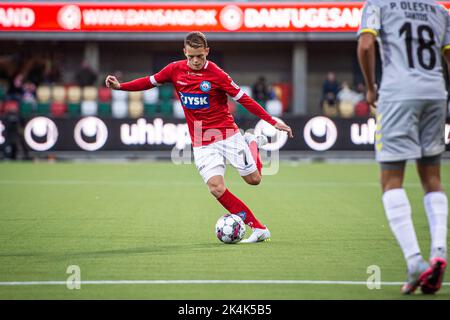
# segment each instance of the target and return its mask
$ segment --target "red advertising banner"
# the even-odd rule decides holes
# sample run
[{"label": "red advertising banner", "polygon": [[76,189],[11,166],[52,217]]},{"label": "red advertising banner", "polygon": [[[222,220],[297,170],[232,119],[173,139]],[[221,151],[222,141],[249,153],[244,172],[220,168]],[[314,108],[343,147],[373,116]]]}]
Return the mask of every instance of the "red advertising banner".
[{"label": "red advertising banner", "polygon": [[[266,2],[252,3],[203,3],[199,2],[171,3],[164,2],[156,3],[94,2],[0,2],[0,31],[77,32],[184,32],[194,30],[209,32],[355,32],[359,24],[363,2],[295,3],[291,2],[281,3]],[[450,8],[450,2],[442,2],[446,7]]]},{"label": "red advertising banner", "polygon": [[266,2],[252,3],[204,3],[200,2],[168,3],[84,2],[0,2],[0,31],[51,32],[185,32],[193,29],[206,32],[352,32],[356,30],[359,24],[363,2],[295,3],[291,2],[281,3]]}]

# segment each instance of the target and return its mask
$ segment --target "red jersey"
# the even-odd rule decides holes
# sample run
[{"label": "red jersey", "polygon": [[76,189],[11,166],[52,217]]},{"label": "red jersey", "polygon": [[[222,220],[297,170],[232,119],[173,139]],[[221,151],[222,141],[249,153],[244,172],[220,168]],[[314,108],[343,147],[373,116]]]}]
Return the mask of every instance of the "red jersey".
[{"label": "red jersey", "polygon": [[[182,104],[187,122],[193,146],[207,145],[215,141],[219,141],[227,138],[237,133],[238,128],[228,108],[228,95],[258,117],[274,125],[276,122],[263,108],[241,90],[239,86],[234,83],[230,76],[226,73],[214,63],[207,61],[201,70],[194,70],[189,67],[187,59],[171,63],[159,72],[149,77],[151,85],[146,88],[160,85],[166,83],[172,83]],[[126,85],[131,83],[121,84],[121,90],[132,90],[137,89]]]}]

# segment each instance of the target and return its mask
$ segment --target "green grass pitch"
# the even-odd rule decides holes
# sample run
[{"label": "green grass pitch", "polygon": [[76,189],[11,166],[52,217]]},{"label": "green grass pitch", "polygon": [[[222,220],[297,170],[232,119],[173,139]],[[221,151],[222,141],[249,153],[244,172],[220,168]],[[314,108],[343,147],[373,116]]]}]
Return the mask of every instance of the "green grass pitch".
[{"label": "green grass pitch", "polygon": [[[209,193],[193,165],[174,165],[170,163],[0,163],[0,282],[49,281],[65,281],[71,275],[66,273],[68,265],[80,266],[82,281],[99,280],[267,280],[367,281],[367,268],[372,265],[380,266],[382,282],[403,282],[406,268],[400,250],[387,224],[382,206],[377,164],[332,164],[282,163],[278,174],[264,177],[260,186],[247,186],[232,168],[228,168],[226,178],[228,188],[249,205],[261,221],[269,226],[272,234],[272,241],[267,243],[226,245],[215,239],[214,224],[225,211]],[[400,296],[400,285],[381,285],[381,289],[369,290],[365,284],[241,284],[118,284],[82,284],[80,290],[69,290],[64,284],[52,285],[47,284],[10,286],[0,285],[0,299],[423,299],[450,299],[450,286],[444,286],[438,294],[430,297],[419,294],[409,297]],[[408,166],[405,186],[412,204],[414,222],[423,254],[427,258],[429,250],[429,231],[422,203],[422,191],[413,166]],[[442,177],[446,189],[450,191],[450,163],[442,167]]]}]

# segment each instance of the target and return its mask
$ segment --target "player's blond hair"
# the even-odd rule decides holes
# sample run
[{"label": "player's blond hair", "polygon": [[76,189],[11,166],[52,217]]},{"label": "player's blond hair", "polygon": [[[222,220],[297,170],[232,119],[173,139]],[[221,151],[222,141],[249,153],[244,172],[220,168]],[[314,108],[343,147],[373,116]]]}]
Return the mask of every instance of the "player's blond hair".
[{"label": "player's blond hair", "polygon": [[185,46],[189,46],[196,49],[202,47],[207,48],[207,42],[206,37],[202,32],[196,31],[195,31],[188,33],[186,37],[184,43]]}]

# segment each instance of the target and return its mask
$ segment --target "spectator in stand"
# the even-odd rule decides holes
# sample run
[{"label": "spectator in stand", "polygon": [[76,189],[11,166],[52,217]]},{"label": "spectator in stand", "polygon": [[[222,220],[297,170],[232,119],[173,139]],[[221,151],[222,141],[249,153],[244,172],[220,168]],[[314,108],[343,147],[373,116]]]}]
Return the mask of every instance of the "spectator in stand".
[{"label": "spectator in stand", "polygon": [[366,99],[366,91],[365,84],[360,82],[356,85],[356,102],[354,103],[357,103]]},{"label": "spectator in stand", "polygon": [[355,116],[365,118],[370,116],[371,111],[370,106],[366,100],[366,88],[364,84],[362,83],[358,83],[357,86],[357,101],[355,105]]},{"label": "spectator in stand", "polygon": [[10,82],[9,87],[7,94],[7,99],[9,99],[19,101],[21,100],[24,91],[23,89],[24,81],[24,77],[23,73],[19,72],[13,78]]},{"label": "spectator in stand", "polygon": [[334,72],[328,72],[327,76],[323,84],[322,101],[327,100],[329,104],[336,104],[337,97],[339,90],[339,86]]},{"label": "spectator in stand", "polygon": [[98,75],[86,61],[83,61],[79,70],[76,74],[76,81],[78,85],[82,87],[95,85],[97,80]]},{"label": "spectator in stand", "polygon": [[29,81],[26,81],[23,86],[23,88],[22,101],[27,103],[36,104],[37,100],[36,99],[36,86],[33,82]]},{"label": "spectator in stand", "polygon": [[44,61],[42,59],[35,57],[37,58],[30,59],[27,64],[25,68],[29,70],[28,71],[26,77],[26,78],[37,86],[44,82],[44,74],[46,66]]},{"label": "spectator in stand", "polygon": [[43,75],[43,82],[47,84],[50,84],[61,83],[62,75],[58,62],[57,62],[53,60],[47,60],[46,63]]},{"label": "spectator in stand", "polygon": [[337,99],[341,102],[347,102],[352,104],[353,105],[360,101],[359,98],[359,94],[355,91],[351,89],[349,84],[347,81],[343,81],[341,90],[339,91],[337,95]]},{"label": "spectator in stand", "polygon": [[349,83],[347,81],[343,81],[342,83],[342,87],[337,96],[337,98],[339,102],[339,110],[340,116],[344,117],[345,118],[349,118],[353,116],[354,114],[355,105],[358,101],[358,96],[357,92],[353,91],[350,87]]},{"label": "spectator in stand", "polygon": [[253,84],[252,89],[252,91],[253,99],[264,106],[268,100],[270,100],[272,96],[270,88],[266,81],[265,77],[261,76],[257,81],[257,82]]},{"label": "spectator in stand", "polygon": [[335,117],[339,115],[338,105],[336,96],[333,93],[329,92],[324,98],[321,105],[322,111],[325,116],[330,117]]}]

